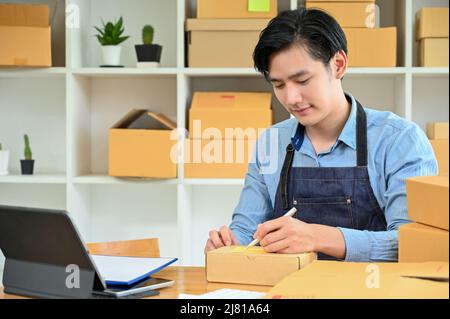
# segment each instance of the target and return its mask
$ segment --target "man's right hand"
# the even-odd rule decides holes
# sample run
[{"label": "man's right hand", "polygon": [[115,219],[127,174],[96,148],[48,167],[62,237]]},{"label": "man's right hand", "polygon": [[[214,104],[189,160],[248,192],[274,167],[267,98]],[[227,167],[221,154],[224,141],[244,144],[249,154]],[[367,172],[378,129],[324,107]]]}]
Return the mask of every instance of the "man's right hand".
[{"label": "man's right hand", "polygon": [[219,231],[215,230],[211,230],[209,233],[209,238],[205,246],[204,252],[207,253],[208,251],[216,249],[221,247],[233,245],[239,245],[239,243],[236,238],[232,231],[226,226],[222,226]]}]

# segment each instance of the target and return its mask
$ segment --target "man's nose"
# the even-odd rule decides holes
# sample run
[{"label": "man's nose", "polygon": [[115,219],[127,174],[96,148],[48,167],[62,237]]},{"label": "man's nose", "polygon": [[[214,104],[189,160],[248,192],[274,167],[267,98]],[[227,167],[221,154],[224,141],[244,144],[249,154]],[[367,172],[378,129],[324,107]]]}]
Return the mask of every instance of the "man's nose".
[{"label": "man's nose", "polygon": [[286,103],[290,106],[295,106],[301,104],[303,100],[302,96],[302,92],[300,91],[298,87],[291,85],[287,85],[286,88]]}]

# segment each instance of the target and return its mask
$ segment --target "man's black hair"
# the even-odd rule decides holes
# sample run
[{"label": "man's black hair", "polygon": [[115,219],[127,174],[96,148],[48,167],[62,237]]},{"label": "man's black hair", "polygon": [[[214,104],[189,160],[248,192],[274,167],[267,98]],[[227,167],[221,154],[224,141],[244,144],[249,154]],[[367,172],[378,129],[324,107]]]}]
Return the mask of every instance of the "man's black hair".
[{"label": "man's black hair", "polygon": [[271,20],[266,28],[261,32],[259,41],[254,50],[253,57],[255,68],[264,75],[267,80],[269,80],[268,73],[270,58],[272,54],[279,52],[296,44],[302,46],[310,55],[314,59],[323,62],[324,66],[328,66],[331,59],[336,53],[342,50],[347,54],[347,41],[344,32],[338,22],[331,16],[325,12],[317,9],[307,9],[303,7],[295,10],[281,12],[278,16]]}]

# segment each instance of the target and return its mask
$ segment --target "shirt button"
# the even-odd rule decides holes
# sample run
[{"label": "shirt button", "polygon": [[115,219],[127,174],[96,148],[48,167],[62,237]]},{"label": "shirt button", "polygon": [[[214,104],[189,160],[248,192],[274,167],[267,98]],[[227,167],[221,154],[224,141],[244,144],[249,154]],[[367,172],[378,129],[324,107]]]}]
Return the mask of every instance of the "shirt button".
[{"label": "shirt button", "polygon": [[295,205],[299,204],[298,203],[297,200],[294,200],[293,203]]}]

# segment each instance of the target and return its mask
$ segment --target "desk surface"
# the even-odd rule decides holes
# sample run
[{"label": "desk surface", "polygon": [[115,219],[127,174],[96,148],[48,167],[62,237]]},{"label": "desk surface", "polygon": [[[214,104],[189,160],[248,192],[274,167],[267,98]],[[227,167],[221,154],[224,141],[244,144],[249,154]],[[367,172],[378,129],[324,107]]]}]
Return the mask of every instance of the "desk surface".
[{"label": "desk surface", "polygon": [[[164,288],[159,290],[160,295],[153,297],[149,297],[152,299],[176,299],[180,293],[193,294],[203,294],[207,292],[225,288],[256,291],[261,292],[268,292],[271,287],[267,286],[244,285],[217,283],[208,283],[206,280],[206,275],[205,268],[201,267],[169,267],[155,274],[155,277],[174,280],[175,282],[172,287]],[[23,297],[12,295],[4,294],[3,288],[0,288],[0,299],[22,299]]]}]

